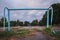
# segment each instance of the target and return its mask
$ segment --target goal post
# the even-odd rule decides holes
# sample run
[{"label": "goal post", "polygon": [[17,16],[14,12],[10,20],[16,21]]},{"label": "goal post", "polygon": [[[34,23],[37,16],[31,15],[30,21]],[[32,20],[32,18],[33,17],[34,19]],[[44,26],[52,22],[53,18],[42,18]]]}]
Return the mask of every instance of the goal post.
[{"label": "goal post", "polygon": [[4,25],[3,29],[5,32],[5,24],[6,26],[5,21],[5,16],[6,18],[5,13],[6,8],[8,11],[8,31],[10,31],[10,11],[15,10],[47,10],[47,19],[46,26],[48,29],[49,25],[49,10],[51,9],[52,10],[51,15],[51,24],[52,26],[53,14],[53,8],[52,7],[46,8],[26,8],[14,9],[10,9],[6,7],[4,9],[4,23],[3,27]]}]

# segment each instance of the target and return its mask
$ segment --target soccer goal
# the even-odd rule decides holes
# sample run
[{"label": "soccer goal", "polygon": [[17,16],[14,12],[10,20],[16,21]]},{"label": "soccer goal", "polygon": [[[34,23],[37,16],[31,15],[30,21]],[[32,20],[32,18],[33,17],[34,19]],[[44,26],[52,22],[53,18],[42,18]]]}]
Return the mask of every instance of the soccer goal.
[{"label": "soccer goal", "polygon": [[[5,32],[5,24],[6,26],[5,21],[5,17],[6,17],[5,13],[6,15],[5,10],[8,10],[8,31],[10,31],[10,11],[21,10],[46,10],[47,12],[47,16],[46,21],[47,19],[46,26],[48,29],[49,25],[49,21],[50,19],[51,21],[50,21],[52,26],[53,14],[53,8],[52,7],[46,8],[24,8],[14,9],[10,9],[6,7],[4,9],[4,23],[3,27],[4,25],[3,29]],[[51,16],[49,20],[49,10],[51,10]]]}]

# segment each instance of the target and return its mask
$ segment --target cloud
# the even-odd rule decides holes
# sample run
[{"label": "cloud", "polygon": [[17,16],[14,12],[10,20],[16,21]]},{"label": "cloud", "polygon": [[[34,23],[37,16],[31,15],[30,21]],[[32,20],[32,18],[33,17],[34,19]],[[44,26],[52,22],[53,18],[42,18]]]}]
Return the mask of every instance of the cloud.
[{"label": "cloud", "polygon": [[32,10],[28,12],[28,15],[36,14],[38,11],[36,10]]},{"label": "cloud", "polygon": [[[0,0],[0,19],[3,15],[4,11],[3,12],[4,8],[5,7],[12,8],[16,8],[14,9],[19,8],[48,8],[51,4],[56,3],[60,3],[60,0]],[[21,11],[17,11],[9,12],[12,14],[10,16],[11,20],[17,20],[17,19],[25,21],[28,20],[26,21],[31,21],[35,19],[41,20],[45,12],[46,11],[33,10],[28,10],[30,11],[26,10],[27,11],[23,10],[24,11],[19,10]],[[6,18],[8,15],[8,14],[6,14]],[[7,13],[7,11],[5,12]]]}]

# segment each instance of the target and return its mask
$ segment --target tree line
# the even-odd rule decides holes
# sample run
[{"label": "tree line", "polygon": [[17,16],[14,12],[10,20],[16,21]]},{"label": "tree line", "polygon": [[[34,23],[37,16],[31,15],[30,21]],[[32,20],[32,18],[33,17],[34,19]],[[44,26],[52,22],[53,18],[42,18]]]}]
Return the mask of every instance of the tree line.
[{"label": "tree line", "polygon": [[[37,18],[35,21],[34,19],[31,23],[27,21],[23,22],[19,20],[15,21],[10,21],[10,26],[42,26],[40,22],[39,24],[40,21],[38,22]],[[2,27],[3,25],[4,20],[3,16],[0,20],[0,27]],[[5,26],[8,26],[8,22],[6,18],[5,19],[6,24],[5,22],[6,25]]]}]

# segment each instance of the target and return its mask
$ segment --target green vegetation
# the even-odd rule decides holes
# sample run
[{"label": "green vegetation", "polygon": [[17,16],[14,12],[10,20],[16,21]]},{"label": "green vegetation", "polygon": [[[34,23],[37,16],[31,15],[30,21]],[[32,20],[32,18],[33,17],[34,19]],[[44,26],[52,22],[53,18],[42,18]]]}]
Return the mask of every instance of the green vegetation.
[{"label": "green vegetation", "polygon": [[20,35],[18,36],[23,37],[30,33],[31,32],[27,29],[23,29],[21,30],[17,30],[16,32],[12,31],[9,32],[7,31],[0,32],[0,38],[3,37],[8,37]]},{"label": "green vegetation", "polygon": [[53,30],[50,29],[53,27],[48,27],[50,28],[45,28],[42,32],[46,35],[47,35],[52,38],[50,39],[53,40],[51,39],[55,40],[60,40],[60,32],[59,31],[55,31],[55,32],[54,34]]},{"label": "green vegetation", "polygon": [[26,29],[21,29],[23,30],[17,30],[17,35],[21,35],[19,36],[23,37],[30,33],[30,30]]},{"label": "green vegetation", "polygon": [[52,32],[51,28],[53,27],[50,26],[49,28],[45,28],[43,31],[43,33],[48,35],[52,36]]},{"label": "green vegetation", "polygon": [[60,32],[55,32],[57,33],[52,35],[55,37],[55,40],[60,40]]},{"label": "green vegetation", "polygon": [[38,20],[33,20],[31,24],[33,26],[38,26]]},{"label": "green vegetation", "polygon": [[[54,25],[60,25],[60,3],[58,3],[50,5],[53,7],[53,19],[52,23]],[[47,11],[46,11],[44,16],[43,17],[43,18],[40,22],[41,25],[46,25],[46,20],[47,16],[46,18],[47,14]],[[49,10],[49,24],[51,24],[50,22],[51,20],[51,10]]]},{"label": "green vegetation", "polygon": [[12,31],[8,32],[9,31],[2,31],[4,32],[0,32],[0,38],[3,37],[7,37],[14,36],[16,33]]}]

